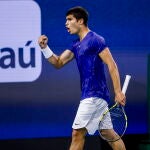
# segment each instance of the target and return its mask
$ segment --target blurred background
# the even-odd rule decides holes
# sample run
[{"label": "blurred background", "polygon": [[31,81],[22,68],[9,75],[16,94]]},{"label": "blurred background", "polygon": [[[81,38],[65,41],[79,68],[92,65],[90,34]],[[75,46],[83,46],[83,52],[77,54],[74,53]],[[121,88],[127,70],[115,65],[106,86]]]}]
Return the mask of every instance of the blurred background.
[{"label": "blurred background", "polygon": [[[129,148],[128,141],[132,140],[136,149],[148,149],[150,127],[149,110],[150,104],[148,100],[150,91],[150,73],[150,60],[149,56],[150,52],[150,15],[149,11],[150,1],[146,0],[117,0],[113,1],[109,0],[96,0],[92,1],[82,0],[83,1],[75,0],[34,0],[0,0],[0,31],[1,35],[0,40],[0,126],[0,145],[6,148],[14,147],[20,149],[51,149],[55,150],[60,149],[67,149],[70,142],[71,134],[72,130],[71,126],[80,100],[80,80],[75,60],[74,60],[59,70],[54,69],[41,54],[37,41],[39,36],[43,34],[47,35],[49,39],[49,45],[54,52],[59,55],[66,49],[69,48],[73,40],[78,37],[68,34],[65,28],[65,13],[70,7],[79,6],[85,7],[89,13],[89,28],[104,37],[119,68],[122,85],[126,74],[130,74],[132,77],[126,94],[127,102],[125,109],[128,117],[128,127],[124,139]],[[93,146],[93,150],[99,149],[105,147],[105,143],[99,139],[96,132],[94,137],[87,136],[87,145],[85,149]],[[111,93],[112,103],[114,96],[110,77],[106,68],[106,73],[108,84]]]}]

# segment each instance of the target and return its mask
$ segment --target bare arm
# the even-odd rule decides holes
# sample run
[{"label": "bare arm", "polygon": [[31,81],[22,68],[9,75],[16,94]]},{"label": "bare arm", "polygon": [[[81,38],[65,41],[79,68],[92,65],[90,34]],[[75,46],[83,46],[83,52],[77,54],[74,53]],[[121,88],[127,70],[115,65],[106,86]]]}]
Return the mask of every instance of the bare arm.
[{"label": "bare arm", "polygon": [[125,95],[121,92],[120,77],[118,69],[116,64],[108,48],[105,48],[99,55],[103,61],[108,67],[108,68],[113,84],[115,96],[115,100],[122,105],[125,105]]},{"label": "bare arm", "polygon": [[41,47],[41,51],[42,51],[44,55],[53,66],[57,68],[61,68],[62,67],[67,63],[73,59],[74,55],[70,50],[66,50],[59,56],[58,57],[55,53],[54,55],[53,51],[48,47],[47,42],[48,44],[48,40],[47,36],[43,35],[41,35],[38,40],[39,46]]},{"label": "bare arm", "polygon": [[52,55],[52,57],[48,58],[48,60],[54,67],[58,68],[58,69],[62,67],[66,64],[73,59],[74,55],[70,50],[66,50],[59,56],[58,56],[55,54]]}]

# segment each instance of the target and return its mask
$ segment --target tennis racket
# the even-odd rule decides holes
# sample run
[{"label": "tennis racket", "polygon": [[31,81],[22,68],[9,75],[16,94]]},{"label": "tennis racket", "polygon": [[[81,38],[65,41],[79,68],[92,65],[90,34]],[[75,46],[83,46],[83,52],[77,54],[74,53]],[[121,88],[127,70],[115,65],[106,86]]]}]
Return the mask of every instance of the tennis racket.
[{"label": "tennis racket", "polygon": [[[107,109],[103,114],[100,119],[99,126],[99,134],[101,138],[109,142],[113,142],[119,140],[124,134],[126,130],[127,126],[127,117],[123,106],[122,106],[117,103],[115,103],[112,107]],[[131,76],[130,75],[126,75],[122,90],[122,91],[125,95]],[[105,122],[108,122],[107,127],[105,127]],[[108,129],[109,128],[111,129]]]}]

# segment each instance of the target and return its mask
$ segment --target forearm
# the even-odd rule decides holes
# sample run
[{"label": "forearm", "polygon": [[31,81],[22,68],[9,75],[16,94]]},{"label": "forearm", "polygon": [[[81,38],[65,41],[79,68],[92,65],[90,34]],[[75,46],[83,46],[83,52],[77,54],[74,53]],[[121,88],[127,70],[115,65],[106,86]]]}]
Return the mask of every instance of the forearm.
[{"label": "forearm", "polygon": [[46,48],[42,49],[41,50],[43,54],[43,55],[54,67],[58,69],[62,67],[63,65],[63,64],[60,59],[60,57],[55,54],[54,53],[49,47],[47,44]]},{"label": "forearm", "polygon": [[58,69],[64,66],[63,62],[61,61],[60,56],[57,56],[57,55],[53,53],[53,55],[52,56],[48,58],[48,61],[57,69]]}]

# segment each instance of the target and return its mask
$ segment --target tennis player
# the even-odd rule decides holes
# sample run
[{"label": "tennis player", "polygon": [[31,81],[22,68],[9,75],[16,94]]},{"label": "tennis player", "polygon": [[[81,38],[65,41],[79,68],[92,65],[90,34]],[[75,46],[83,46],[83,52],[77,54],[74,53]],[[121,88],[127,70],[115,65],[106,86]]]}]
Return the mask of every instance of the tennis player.
[{"label": "tennis player", "polygon": [[[107,108],[109,101],[109,92],[107,87],[105,74],[104,69],[104,64],[108,65],[108,68],[112,81],[114,89],[115,99],[119,104],[124,105],[126,100],[125,96],[121,91],[120,79],[119,72],[117,66],[105,41],[103,37],[94,32],[90,30],[87,23],[88,21],[88,12],[82,7],[78,6],[72,8],[67,11],[66,16],[66,28],[69,33],[78,35],[79,38],[74,42],[71,48],[67,49],[59,56],[54,53],[47,44],[48,44],[48,37],[44,35],[41,35],[38,40],[42,52],[45,57],[54,67],[59,68],[63,67],[66,64],[75,58],[77,62],[78,69],[79,69],[81,85],[81,99],[77,113],[72,126],[73,130],[72,135],[72,141],[70,146],[70,150],[83,150],[85,139],[86,134],[88,133],[92,135],[98,129],[98,125],[100,116]],[[101,131],[108,136],[115,136],[115,133],[113,133],[111,122],[109,118],[104,122],[104,127]],[[124,150],[126,149],[122,139],[115,142],[108,142],[110,146],[111,146],[113,150]],[[109,130],[102,130],[107,129]]]}]

